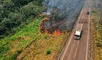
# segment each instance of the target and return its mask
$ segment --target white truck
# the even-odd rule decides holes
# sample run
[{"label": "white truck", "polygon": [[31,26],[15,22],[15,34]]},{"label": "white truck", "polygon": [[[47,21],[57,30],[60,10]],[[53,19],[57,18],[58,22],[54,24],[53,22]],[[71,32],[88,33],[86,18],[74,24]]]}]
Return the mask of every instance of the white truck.
[{"label": "white truck", "polygon": [[78,26],[79,28],[75,30],[75,35],[74,33],[75,40],[80,40],[80,39],[82,35],[82,30],[83,24],[81,24]]},{"label": "white truck", "polygon": [[80,40],[82,34],[82,30],[76,30],[75,33],[75,40]]}]

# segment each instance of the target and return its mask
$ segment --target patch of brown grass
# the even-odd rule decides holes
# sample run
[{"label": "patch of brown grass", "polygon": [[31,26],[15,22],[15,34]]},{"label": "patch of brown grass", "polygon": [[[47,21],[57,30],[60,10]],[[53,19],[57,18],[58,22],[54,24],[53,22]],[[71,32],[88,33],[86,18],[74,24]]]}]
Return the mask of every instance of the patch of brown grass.
[{"label": "patch of brown grass", "polygon": [[9,45],[10,47],[10,51],[8,51],[6,55],[9,57],[9,56],[13,54],[18,50],[22,50],[23,49],[18,49],[18,47],[19,41],[23,40],[27,40],[31,39],[27,36],[21,36],[23,37],[18,37],[16,40],[10,41]]},{"label": "patch of brown grass", "polygon": [[[92,13],[92,26],[91,24],[92,28],[91,26],[92,33],[91,31],[92,35],[92,51],[93,49],[92,54],[92,59],[95,60],[102,60],[102,49],[101,48],[97,46],[97,43],[101,42],[98,40],[102,40],[102,38],[101,39],[98,37],[102,37],[101,35],[99,30],[98,29],[100,28],[99,24],[100,26],[99,22],[100,18],[100,14],[99,11],[97,11],[95,10],[96,13]],[[98,26],[98,28],[95,27]]]},{"label": "patch of brown grass", "polygon": [[[23,51],[17,58],[17,60],[23,60],[21,59],[28,60],[56,60],[56,58],[60,51],[62,47],[65,42],[65,40],[64,39],[67,34],[62,34],[64,35],[54,36],[50,36],[50,35],[45,38],[44,37],[40,39],[35,42],[34,42],[28,47],[24,50]],[[47,55],[46,54],[46,50],[49,49],[51,50],[51,54]]]}]

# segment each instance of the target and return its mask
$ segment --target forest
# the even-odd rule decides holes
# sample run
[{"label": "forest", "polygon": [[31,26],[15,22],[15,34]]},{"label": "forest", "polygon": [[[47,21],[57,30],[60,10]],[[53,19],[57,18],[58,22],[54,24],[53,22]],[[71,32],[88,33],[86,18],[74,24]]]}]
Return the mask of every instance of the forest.
[{"label": "forest", "polygon": [[0,38],[4,38],[2,37],[10,35],[15,34],[15,33],[18,29],[23,27],[23,26],[29,22],[29,20],[28,20],[30,17],[30,20],[35,18],[38,17],[40,12],[41,12],[42,8],[41,9],[41,4],[43,0],[0,0]]}]

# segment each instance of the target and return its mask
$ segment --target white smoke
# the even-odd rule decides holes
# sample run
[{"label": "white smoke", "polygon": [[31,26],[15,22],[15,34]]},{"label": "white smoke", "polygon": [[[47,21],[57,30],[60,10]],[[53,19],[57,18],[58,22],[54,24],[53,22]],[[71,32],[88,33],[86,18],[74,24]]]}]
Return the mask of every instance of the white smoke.
[{"label": "white smoke", "polygon": [[[54,10],[51,8],[56,7],[60,10],[60,15],[65,17],[65,19],[63,20],[65,20],[69,23],[70,21],[70,24],[67,24],[67,26],[66,24],[67,28],[72,29],[69,27],[73,26],[74,21],[75,23],[76,18],[80,12],[85,2],[85,0],[44,0],[43,4],[45,4],[46,5],[48,10],[46,10],[50,12]],[[61,25],[63,28],[63,24]],[[65,23],[64,25],[65,26]]]}]

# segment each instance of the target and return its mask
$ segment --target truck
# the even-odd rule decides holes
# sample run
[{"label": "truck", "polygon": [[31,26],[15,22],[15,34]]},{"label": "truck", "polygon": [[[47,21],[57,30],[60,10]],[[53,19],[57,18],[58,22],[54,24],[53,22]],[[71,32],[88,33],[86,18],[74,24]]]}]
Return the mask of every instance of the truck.
[{"label": "truck", "polygon": [[82,35],[82,28],[83,24],[80,24],[78,29],[75,30],[75,35],[74,33],[75,40],[80,40],[80,39]]},{"label": "truck", "polygon": [[75,33],[75,40],[80,40],[82,34],[82,30],[76,30]]}]

